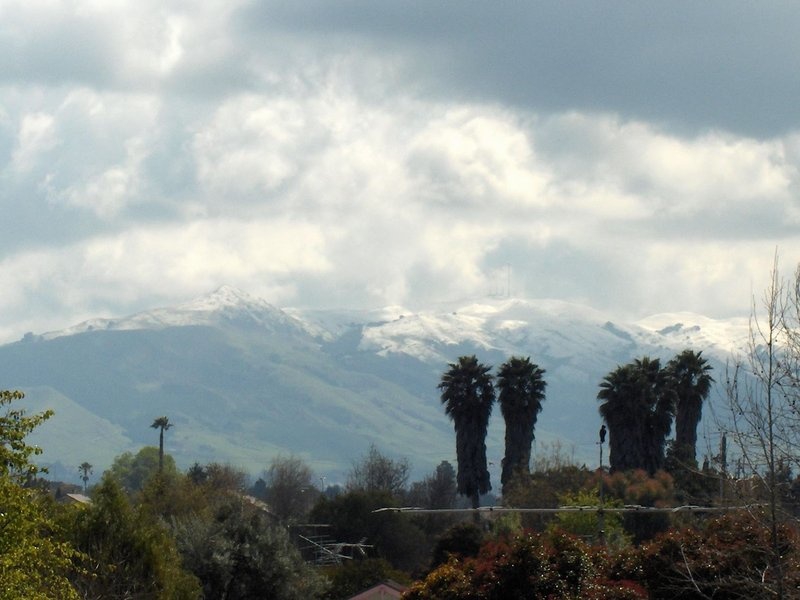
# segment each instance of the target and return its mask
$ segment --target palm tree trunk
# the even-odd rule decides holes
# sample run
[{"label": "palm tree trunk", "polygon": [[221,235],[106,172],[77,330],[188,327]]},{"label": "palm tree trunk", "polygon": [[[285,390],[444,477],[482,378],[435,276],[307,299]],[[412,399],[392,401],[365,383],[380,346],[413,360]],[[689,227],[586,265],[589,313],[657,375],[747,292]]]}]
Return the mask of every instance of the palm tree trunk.
[{"label": "palm tree trunk", "polygon": [[162,426],[160,430],[159,445],[159,473],[163,472],[163,457],[164,435],[164,429]]}]

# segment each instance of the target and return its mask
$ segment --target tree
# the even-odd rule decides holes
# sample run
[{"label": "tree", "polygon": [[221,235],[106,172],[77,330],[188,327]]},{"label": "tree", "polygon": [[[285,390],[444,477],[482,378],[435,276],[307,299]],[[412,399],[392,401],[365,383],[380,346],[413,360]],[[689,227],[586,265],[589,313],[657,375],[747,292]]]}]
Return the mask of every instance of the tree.
[{"label": "tree", "polygon": [[272,460],[269,468],[264,477],[266,485],[265,498],[273,514],[284,523],[294,523],[306,515],[315,501],[318,493],[313,485],[314,477],[311,468],[299,457],[292,455],[286,457],[279,455]]},{"label": "tree", "polygon": [[612,578],[608,568],[608,559],[603,549],[591,547],[572,536],[559,532],[544,534],[525,532],[509,538],[484,542],[477,556],[460,560],[453,559],[428,574],[424,580],[416,583],[403,597],[409,600],[431,600],[454,599],[482,600],[531,598],[575,600],[637,600],[650,597],[644,588],[632,581]]},{"label": "tree", "polygon": [[[149,479],[159,473],[159,450],[152,446],[144,446],[135,455],[131,452],[125,452],[115,458],[109,470],[113,475],[128,492],[136,492],[141,490]],[[173,458],[169,455],[164,455],[161,459],[162,468],[161,473],[167,476],[178,473]]]},{"label": "tree", "polygon": [[312,523],[325,523],[331,526],[329,533],[330,537],[337,542],[352,543],[364,543],[370,546],[368,552],[370,557],[375,556],[386,559],[395,568],[409,572],[418,570],[427,566],[428,558],[427,538],[425,534],[410,515],[389,511],[375,512],[382,508],[401,506],[399,499],[391,496],[386,490],[375,491],[353,490],[329,499],[325,496],[321,496],[311,512],[310,519]]},{"label": "tree", "polygon": [[163,416],[155,419],[151,426],[152,428],[159,429],[159,472],[163,471],[164,443],[164,431],[174,426],[169,421],[168,417]]},{"label": "tree", "polygon": [[509,482],[513,473],[520,470],[528,472],[530,464],[531,447],[534,437],[534,428],[545,397],[546,383],[543,378],[544,370],[530,362],[530,358],[513,357],[500,367],[497,378],[497,386],[499,390],[498,399],[505,422],[505,454],[502,465],[501,483],[504,487]]},{"label": "tree", "polygon": [[711,390],[711,386],[714,381],[709,372],[713,369],[702,356],[702,352],[697,352],[687,349],[668,362],[666,369],[675,393],[676,400],[675,439],[674,445],[675,453],[679,460],[684,461],[691,467],[697,467],[696,454],[697,428],[702,417],[702,407]]},{"label": "tree", "polygon": [[449,369],[444,373],[438,386],[441,391],[441,401],[445,407],[445,413],[453,420],[456,437],[456,449],[458,465],[457,476],[457,486],[458,492],[470,498],[473,508],[478,508],[481,494],[488,492],[491,488],[487,462],[485,438],[494,400],[494,389],[490,373],[491,368],[478,362],[477,358],[473,356],[461,356],[456,363],[449,364]]},{"label": "tree", "polygon": [[666,440],[671,428],[674,411],[674,390],[668,383],[666,371],[662,370],[659,360],[644,357],[629,364],[619,367],[604,378],[597,397],[601,400],[600,413],[608,426],[609,434],[609,459],[611,470],[624,470],[642,468],[653,474],[664,465]]},{"label": "tree", "polygon": [[320,575],[303,561],[291,541],[285,528],[273,526],[268,515],[239,498],[230,495],[201,511],[173,520],[173,531],[185,565],[200,581],[203,589],[202,597],[230,600],[242,600],[258,598],[269,598],[277,600],[296,600],[320,597],[325,584]]},{"label": "tree", "polygon": [[36,446],[28,445],[25,439],[34,429],[47,420],[53,415],[53,411],[49,410],[33,415],[27,415],[25,409],[10,408],[11,403],[24,399],[24,392],[3,390],[0,393],[0,407],[7,407],[5,413],[0,419],[0,465],[0,474],[7,476],[17,482],[23,483],[36,475],[40,470],[30,459],[42,453],[42,449]]},{"label": "tree", "polygon": [[456,476],[456,472],[449,461],[442,461],[436,468],[433,474],[425,479],[425,485],[427,489],[428,503],[428,508],[439,509],[452,508],[455,504],[457,492]]},{"label": "tree", "polygon": [[433,569],[445,563],[452,557],[460,559],[477,556],[486,534],[482,527],[473,523],[461,522],[447,529],[437,540],[433,550],[431,568]]},{"label": "tree", "polygon": [[[555,519],[549,524],[547,529],[552,532],[562,530],[570,534],[578,536],[585,540],[590,539],[597,540],[601,527],[600,517],[597,511],[591,510],[576,512],[560,512],[555,515]],[[603,517],[602,526],[604,543],[613,548],[622,547],[630,543],[630,538],[626,533],[623,527],[623,519],[621,513],[607,512]],[[591,507],[601,505],[599,487],[595,487],[566,493],[560,497],[559,506]],[[611,498],[601,503],[607,508],[620,508],[624,505],[621,499]]]},{"label": "tree", "polygon": [[119,484],[111,474],[106,473],[94,489],[91,507],[77,507],[67,515],[66,529],[72,543],[87,556],[84,573],[77,576],[74,582],[84,598],[157,598],[194,599],[199,597],[200,591],[198,581],[183,569],[182,560],[173,539],[161,521],[145,510],[131,505]]},{"label": "tree", "polygon": [[358,490],[371,492],[380,491],[385,491],[394,497],[401,497],[405,490],[411,465],[406,458],[395,460],[388,457],[381,453],[374,444],[371,444],[368,453],[359,461],[355,462],[348,476],[346,487],[349,491]]},{"label": "tree", "polygon": [[40,471],[30,459],[42,451],[25,443],[27,435],[52,415],[52,410],[28,416],[24,409],[12,408],[11,403],[24,399],[24,393],[17,391],[0,391],[0,407],[7,407],[0,419],[0,595],[4,598],[24,598],[43,600],[48,598],[77,599],[78,595],[67,577],[74,572],[74,563],[80,556],[72,546],[54,536],[55,524],[45,505],[45,498],[37,488],[26,488],[21,485]]},{"label": "tree", "polygon": [[796,274],[793,293],[788,290],[786,282],[779,275],[778,257],[776,252],[770,276],[770,282],[763,295],[760,308],[753,299],[751,311],[748,345],[744,357],[737,358],[727,372],[726,388],[728,404],[727,419],[720,423],[721,428],[730,436],[738,448],[742,463],[749,475],[757,479],[765,491],[768,508],[766,526],[770,532],[771,548],[770,566],[775,574],[773,586],[765,585],[778,598],[784,598],[784,562],[780,545],[779,530],[782,519],[780,506],[781,490],[780,472],[788,466],[797,465],[800,458],[797,451],[800,440],[797,399],[800,388],[800,348],[797,344],[800,321],[800,271]]},{"label": "tree", "polygon": [[[652,600],[695,599],[757,599],[777,597],[775,575],[771,562],[771,544],[769,532],[763,527],[757,514],[746,511],[736,511],[706,520],[684,529],[670,529],[649,542],[626,550],[614,558],[611,567],[616,576],[635,580],[646,588]],[[800,556],[796,529],[783,524],[778,530],[781,549],[786,566],[786,583],[787,597],[796,598],[800,583]]]},{"label": "tree", "polygon": [[93,466],[87,462],[83,462],[78,469],[81,474],[81,478],[84,483],[84,492],[86,493],[88,490],[88,483],[89,477],[92,472]]}]

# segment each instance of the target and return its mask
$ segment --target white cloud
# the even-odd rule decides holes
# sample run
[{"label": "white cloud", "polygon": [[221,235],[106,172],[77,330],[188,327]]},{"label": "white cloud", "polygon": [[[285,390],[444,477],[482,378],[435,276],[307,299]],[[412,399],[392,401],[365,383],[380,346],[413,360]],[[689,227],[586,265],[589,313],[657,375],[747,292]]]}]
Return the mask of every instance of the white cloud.
[{"label": "white cloud", "polygon": [[16,146],[12,158],[13,168],[17,173],[24,174],[34,168],[38,162],[44,158],[47,152],[51,150],[57,145],[58,141],[54,126],[54,116],[39,112],[24,115],[20,123]]}]

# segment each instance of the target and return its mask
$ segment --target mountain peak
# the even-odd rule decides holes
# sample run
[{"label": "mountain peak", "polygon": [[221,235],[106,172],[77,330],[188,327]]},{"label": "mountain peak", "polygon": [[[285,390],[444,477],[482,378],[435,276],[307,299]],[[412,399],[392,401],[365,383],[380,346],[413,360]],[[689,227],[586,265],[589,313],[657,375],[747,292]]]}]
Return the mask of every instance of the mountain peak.
[{"label": "mountain peak", "polygon": [[267,302],[233,286],[227,285],[223,285],[210,293],[180,305],[176,308],[187,310],[210,311],[253,306],[275,308]]},{"label": "mountain peak", "polygon": [[42,337],[48,339],[96,331],[155,330],[171,327],[196,326],[231,326],[249,328],[261,328],[273,331],[284,330],[305,331],[301,324],[281,310],[265,301],[230,285],[223,285],[211,293],[176,306],[153,309],[120,318],[100,319],[92,319],[63,330],[45,333]]}]

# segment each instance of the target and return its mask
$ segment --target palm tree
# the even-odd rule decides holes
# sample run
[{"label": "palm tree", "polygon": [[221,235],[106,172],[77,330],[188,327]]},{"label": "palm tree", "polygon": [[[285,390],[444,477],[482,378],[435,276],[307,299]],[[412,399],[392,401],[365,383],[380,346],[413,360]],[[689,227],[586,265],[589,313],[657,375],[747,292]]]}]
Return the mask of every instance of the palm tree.
[{"label": "palm tree", "polygon": [[438,387],[441,391],[441,401],[445,406],[445,411],[454,423],[458,467],[457,474],[457,488],[458,492],[471,498],[473,508],[478,508],[480,496],[491,489],[489,472],[487,466],[485,437],[494,399],[494,390],[490,373],[491,367],[479,363],[475,355],[460,357],[457,363],[450,363],[449,368],[443,375]]},{"label": "palm tree", "polygon": [[87,462],[83,462],[78,468],[81,474],[81,478],[84,483],[84,493],[88,492],[88,485],[89,475],[92,473],[93,465]]},{"label": "palm tree", "polygon": [[546,383],[543,378],[544,370],[530,362],[530,358],[512,357],[500,367],[497,378],[497,386],[499,390],[498,400],[505,423],[505,454],[502,465],[501,483],[505,487],[515,472],[522,469],[528,472],[535,425],[545,397]]},{"label": "palm tree", "polygon": [[681,460],[688,461],[690,465],[696,466],[696,452],[697,428],[702,416],[702,406],[709,394],[714,380],[708,372],[713,369],[702,356],[702,351],[697,352],[687,349],[670,361],[667,366],[667,370],[672,381],[676,397],[675,440],[675,452]]},{"label": "palm tree", "polygon": [[608,426],[609,434],[609,460],[611,470],[646,469],[650,474],[663,467],[666,440],[671,428],[675,402],[673,389],[669,384],[666,371],[661,368],[659,360],[644,357],[626,365],[621,366],[606,376],[601,383],[598,397],[603,403],[600,407],[600,413]]},{"label": "palm tree", "polygon": [[159,438],[159,472],[163,471],[164,442],[164,431],[172,427],[167,416],[163,416],[155,419],[151,427],[156,429],[160,429]]}]

